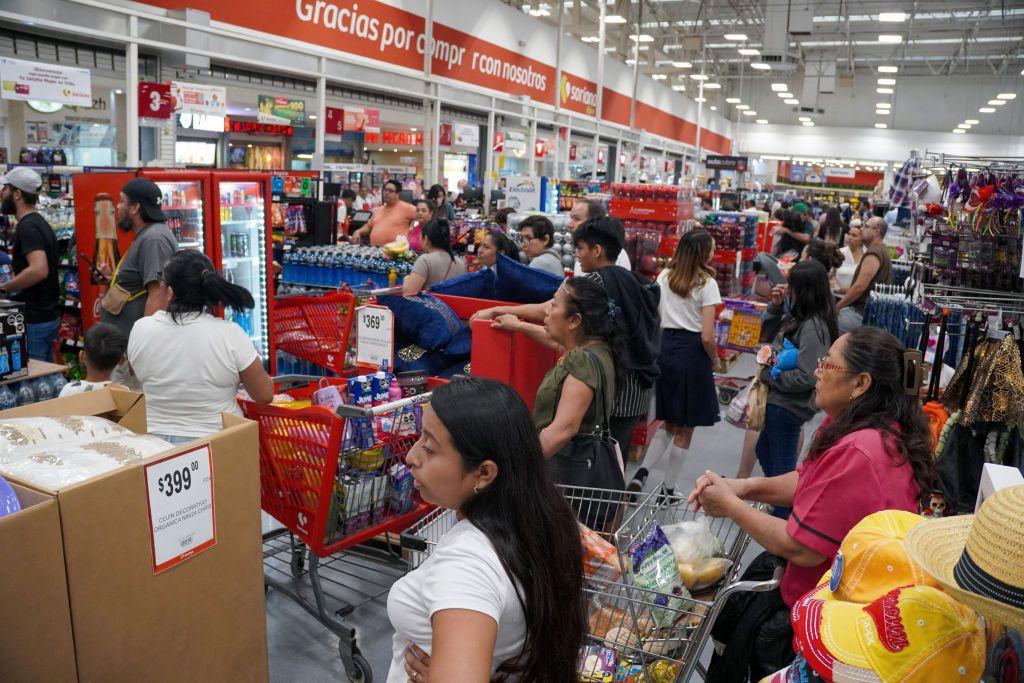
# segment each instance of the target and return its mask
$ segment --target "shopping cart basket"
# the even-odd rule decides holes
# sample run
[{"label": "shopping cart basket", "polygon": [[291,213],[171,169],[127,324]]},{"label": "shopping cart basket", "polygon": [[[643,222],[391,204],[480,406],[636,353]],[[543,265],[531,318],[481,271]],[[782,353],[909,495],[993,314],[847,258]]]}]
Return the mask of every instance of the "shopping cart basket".
[{"label": "shopping cart basket", "polygon": [[[662,683],[688,680],[695,671],[703,678],[707,672],[698,660],[722,606],[730,595],[744,591],[769,591],[778,585],[778,577],[762,582],[739,581],[742,557],[749,543],[749,535],[728,519],[709,519],[711,532],[722,542],[732,566],[716,584],[686,600],[674,604],[667,594],[639,588],[629,580],[627,549],[644,538],[654,523],[667,525],[698,518],[681,500],[650,492],[633,501],[630,493],[562,486],[561,490],[575,510],[584,511],[591,506],[604,506],[613,493],[621,500],[622,510],[616,527],[598,534],[616,549],[621,577],[617,579],[588,577],[584,588],[590,609],[586,643],[579,662],[580,680],[621,680],[640,683]],[[407,549],[411,567],[418,566],[427,558],[441,538],[456,522],[454,510],[435,510],[401,536],[402,547]],[[610,674],[602,668],[602,656],[614,650],[614,663]]]},{"label": "shopping cart basket", "polygon": [[[321,405],[294,409],[242,400],[243,415],[259,423],[261,507],[286,527],[264,536],[264,564],[266,585],[293,599],[339,637],[339,654],[349,676],[355,681],[372,681],[372,671],[357,647],[355,629],[342,618],[359,606],[385,594],[393,582],[406,573],[408,567],[390,536],[409,528],[432,508],[420,500],[404,467],[404,459],[416,438],[418,404],[429,401],[429,392],[372,408],[341,405],[335,412]],[[320,386],[344,384],[344,378],[277,377],[279,388],[300,401],[310,396]],[[325,584],[342,590],[328,594]]]},{"label": "shopping cart basket", "polygon": [[340,375],[344,370],[357,297],[350,291],[333,291],[325,294],[306,296],[300,295],[280,297],[276,300],[271,330],[276,348],[291,355],[329,369]]}]

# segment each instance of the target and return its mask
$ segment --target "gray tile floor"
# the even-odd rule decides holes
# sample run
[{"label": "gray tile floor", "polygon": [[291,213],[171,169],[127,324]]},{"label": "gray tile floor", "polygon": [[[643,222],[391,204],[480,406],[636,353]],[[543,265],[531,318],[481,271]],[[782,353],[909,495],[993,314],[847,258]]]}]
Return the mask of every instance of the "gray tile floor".
[{"label": "gray tile floor", "polygon": [[[272,590],[267,594],[268,636],[271,678],[276,683],[299,681],[306,683],[334,681],[347,681],[338,654],[338,639],[311,616],[285,595]],[[692,482],[708,468],[728,476],[734,476],[739,463],[744,432],[723,421],[713,428],[697,429],[683,471],[683,482]],[[358,645],[371,666],[376,681],[385,681],[391,658],[391,631],[386,611],[386,593],[357,609],[348,620],[356,628]],[[752,374],[753,364],[749,356],[745,356],[731,374],[739,375]],[[352,583],[359,583],[358,575],[372,571],[353,567],[343,569]],[[820,422],[820,416],[807,425],[805,447]],[[752,543],[744,559],[748,561],[761,549]],[[662,478],[662,471],[655,471],[650,478],[650,485]],[[637,463],[630,463],[629,473],[637,467]],[[284,580],[284,573],[277,577]]]}]

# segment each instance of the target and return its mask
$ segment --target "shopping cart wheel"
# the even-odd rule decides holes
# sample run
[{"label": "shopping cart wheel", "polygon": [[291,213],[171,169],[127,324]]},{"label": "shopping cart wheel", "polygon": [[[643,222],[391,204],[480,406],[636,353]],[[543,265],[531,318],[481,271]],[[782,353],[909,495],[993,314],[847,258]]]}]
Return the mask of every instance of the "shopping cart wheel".
[{"label": "shopping cart wheel", "polygon": [[723,388],[718,388],[718,396],[719,402],[723,405],[729,405],[738,392],[735,390]]},{"label": "shopping cart wheel", "polygon": [[371,668],[367,660],[360,654],[352,654],[352,666],[346,672],[353,683],[372,683],[373,678]]}]

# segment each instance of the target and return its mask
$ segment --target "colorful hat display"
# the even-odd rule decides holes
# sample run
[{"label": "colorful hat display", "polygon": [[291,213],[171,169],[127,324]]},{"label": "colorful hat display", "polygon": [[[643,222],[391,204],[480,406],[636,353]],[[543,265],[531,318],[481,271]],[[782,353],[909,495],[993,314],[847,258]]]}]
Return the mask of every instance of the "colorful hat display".
[{"label": "colorful hat display", "polygon": [[930,520],[911,530],[905,540],[908,554],[939,582],[944,590],[978,612],[1011,628],[1024,630],[1024,484],[999,490],[983,502],[977,514]]}]

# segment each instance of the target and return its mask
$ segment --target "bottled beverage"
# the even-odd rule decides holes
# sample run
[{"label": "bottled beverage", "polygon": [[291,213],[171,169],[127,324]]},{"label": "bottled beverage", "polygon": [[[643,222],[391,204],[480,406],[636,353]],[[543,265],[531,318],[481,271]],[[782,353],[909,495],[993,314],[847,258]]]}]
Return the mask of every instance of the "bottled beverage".
[{"label": "bottled beverage", "polygon": [[41,377],[31,382],[32,386],[37,398],[37,401],[44,401],[56,398],[56,396],[53,392],[53,387],[48,377]]},{"label": "bottled beverage", "polygon": [[15,407],[18,405],[16,396],[9,386],[5,385],[0,386],[0,410],[7,410]]},{"label": "bottled beverage", "polygon": [[16,393],[16,405],[19,406],[28,405],[37,402],[37,396],[30,383],[28,381],[19,383]]},{"label": "bottled beverage", "polygon": [[67,383],[67,381],[62,374],[54,374],[49,378],[54,398],[59,397],[61,391]]},{"label": "bottled beverage", "polygon": [[[94,200],[95,236],[95,247],[93,257],[93,262],[100,271],[107,269],[111,272],[117,267],[120,257],[117,239],[116,216],[116,209],[114,200],[107,193],[98,193]],[[91,279],[94,284],[98,281],[94,272]]]}]

